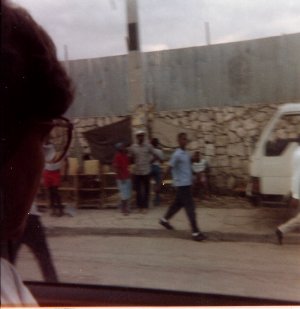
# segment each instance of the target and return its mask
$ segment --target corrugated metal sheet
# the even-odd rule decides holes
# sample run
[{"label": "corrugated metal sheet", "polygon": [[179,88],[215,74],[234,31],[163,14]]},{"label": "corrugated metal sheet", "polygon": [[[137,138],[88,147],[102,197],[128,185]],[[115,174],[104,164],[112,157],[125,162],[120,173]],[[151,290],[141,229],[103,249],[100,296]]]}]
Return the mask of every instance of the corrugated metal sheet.
[{"label": "corrugated metal sheet", "polygon": [[300,34],[294,34],[284,36],[233,43],[166,51],[147,53],[143,55],[144,78],[147,90],[147,102],[155,102],[158,110],[167,110],[216,106],[229,106],[249,104],[295,101],[300,99],[299,77],[300,73]]},{"label": "corrugated metal sheet", "polygon": [[[142,54],[143,78],[145,87],[145,103],[155,103],[157,110],[165,110],[186,109],[216,106],[228,106],[263,103],[263,104],[281,102],[300,101],[300,33],[276,37],[232,43],[146,53]],[[69,114],[74,117],[85,117],[111,115],[124,115],[129,113],[128,102],[128,92],[127,55],[114,57],[73,61],[68,63],[70,73],[77,87],[77,93],[75,102]]]},{"label": "corrugated metal sheet", "polygon": [[69,73],[74,82],[76,89],[76,95],[74,103],[68,112],[68,115],[72,117],[86,117],[114,115],[125,115],[129,113],[127,104],[128,98],[127,62],[127,56],[120,56],[104,58],[88,59],[83,60],[69,61],[67,65]]}]

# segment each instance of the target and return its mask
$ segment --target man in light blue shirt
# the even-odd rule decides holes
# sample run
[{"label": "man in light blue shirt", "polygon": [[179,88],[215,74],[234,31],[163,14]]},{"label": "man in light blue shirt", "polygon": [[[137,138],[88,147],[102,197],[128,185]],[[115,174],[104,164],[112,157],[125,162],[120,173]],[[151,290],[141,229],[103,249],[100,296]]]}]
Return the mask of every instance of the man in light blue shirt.
[{"label": "man in light blue shirt", "polygon": [[191,165],[190,161],[191,161],[190,155],[186,150],[179,148],[177,148],[175,152],[173,154],[169,162],[169,165],[171,168],[174,185],[174,186],[178,187],[185,186],[190,186],[192,183],[192,172]]},{"label": "man in light blue shirt", "polygon": [[171,168],[174,185],[176,188],[176,195],[175,200],[169,208],[163,218],[160,219],[159,223],[166,228],[171,230],[175,228],[167,221],[170,219],[182,208],[184,208],[186,212],[188,218],[192,229],[192,236],[193,240],[200,241],[204,240],[206,237],[200,231],[197,224],[195,210],[195,205],[193,201],[192,192],[192,170],[191,159],[190,155],[186,150],[186,146],[188,142],[186,133],[179,133],[177,138],[179,146],[173,154],[170,160],[169,165],[169,170]]}]

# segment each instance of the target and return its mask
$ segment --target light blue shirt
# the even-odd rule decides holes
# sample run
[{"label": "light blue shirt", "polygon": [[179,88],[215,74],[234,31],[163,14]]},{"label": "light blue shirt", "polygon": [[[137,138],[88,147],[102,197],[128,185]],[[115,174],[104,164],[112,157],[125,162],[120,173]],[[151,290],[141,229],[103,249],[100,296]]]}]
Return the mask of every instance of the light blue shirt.
[{"label": "light blue shirt", "polygon": [[174,184],[174,186],[178,187],[179,186],[188,186],[192,185],[192,172],[191,159],[190,154],[185,150],[180,149],[182,148],[178,148],[172,155],[168,165],[170,165],[172,169],[172,173]]}]

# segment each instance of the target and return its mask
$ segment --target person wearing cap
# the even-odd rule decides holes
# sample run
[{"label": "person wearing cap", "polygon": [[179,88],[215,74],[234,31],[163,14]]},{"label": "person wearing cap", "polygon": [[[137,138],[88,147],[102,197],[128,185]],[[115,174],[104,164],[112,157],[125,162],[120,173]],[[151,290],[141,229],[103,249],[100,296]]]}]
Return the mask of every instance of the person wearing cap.
[{"label": "person wearing cap", "polygon": [[119,190],[121,199],[121,211],[124,215],[128,215],[130,211],[129,210],[129,202],[131,195],[131,181],[129,169],[129,163],[130,161],[126,151],[124,143],[120,143],[115,144],[116,152],[116,153],[113,160],[113,166],[115,170],[116,174],[118,190]]},{"label": "person wearing cap", "polygon": [[136,133],[137,142],[132,145],[130,149],[130,154],[132,158],[134,165],[133,174],[136,193],[136,205],[139,211],[143,213],[148,209],[149,205],[150,180],[151,166],[151,162],[154,154],[152,145],[151,145],[145,141],[145,130],[138,130]]}]

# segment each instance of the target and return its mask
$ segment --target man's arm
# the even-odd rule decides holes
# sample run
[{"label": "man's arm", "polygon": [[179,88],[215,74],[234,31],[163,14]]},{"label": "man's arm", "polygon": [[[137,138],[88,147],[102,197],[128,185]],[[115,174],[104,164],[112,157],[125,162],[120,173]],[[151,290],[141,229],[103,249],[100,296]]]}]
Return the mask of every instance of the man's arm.
[{"label": "man's arm", "polygon": [[168,177],[172,171],[172,167],[173,169],[177,161],[177,157],[176,153],[173,153],[165,171],[163,174],[163,178],[161,179],[165,180],[169,178]]},{"label": "man's arm", "polygon": [[158,155],[158,159],[160,162],[161,163],[165,162],[164,161],[164,155],[162,150],[160,149],[159,148]]},{"label": "man's arm", "polygon": [[155,162],[156,161],[160,161],[158,162],[163,163],[163,156],[162,151],[158,149],[158,150],[154,148],[151,145],[150,151],[152,155],[152,158],[151,163]]}]

